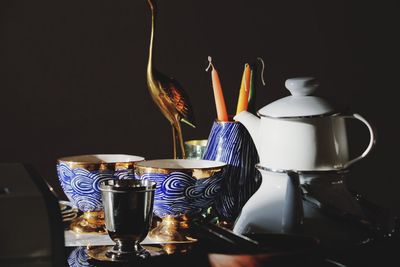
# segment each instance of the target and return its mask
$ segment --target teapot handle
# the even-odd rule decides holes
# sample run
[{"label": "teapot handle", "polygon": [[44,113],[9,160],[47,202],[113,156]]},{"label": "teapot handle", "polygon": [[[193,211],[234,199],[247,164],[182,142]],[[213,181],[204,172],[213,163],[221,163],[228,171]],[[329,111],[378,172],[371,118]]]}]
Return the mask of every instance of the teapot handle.
[{"label": "teapot handle", "polygon": [[349,167],[356,162],[362,159],[368,154],[369,154],[373,147],[374,147],[376,140],[376,133],[374,129],[365,118],[363,118],[360,114],[356,113],[353,114],[340,116],[343,118],[346,118],[355,119],[359,120],[366,125],[369,131],[370,136],[370,140],[368,145],[367,147],[361,155],[347,162],[343,167],[345,169]]}]

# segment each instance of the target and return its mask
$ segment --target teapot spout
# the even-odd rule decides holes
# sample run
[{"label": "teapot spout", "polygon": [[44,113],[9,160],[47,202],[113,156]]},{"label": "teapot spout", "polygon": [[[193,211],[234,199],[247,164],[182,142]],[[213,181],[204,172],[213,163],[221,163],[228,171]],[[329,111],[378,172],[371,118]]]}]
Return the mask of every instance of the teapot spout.
[{"label": "teapot spout", "polygon": [[243,124],[250,134],[252,138],[258,152],[259,153],[260,153],[260,149],[259,148],[261,144],[260,145],[259,134],[259,130],[261,122],[260,118],[259,118],[251,113],[246,111],[242,111],[233,118],[234,120],[239,122]]}]

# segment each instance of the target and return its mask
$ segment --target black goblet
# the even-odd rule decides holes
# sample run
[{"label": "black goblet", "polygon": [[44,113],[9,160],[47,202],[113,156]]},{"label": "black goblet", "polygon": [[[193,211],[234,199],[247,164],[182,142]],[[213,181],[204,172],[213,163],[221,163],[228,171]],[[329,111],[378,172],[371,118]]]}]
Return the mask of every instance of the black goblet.
[{"label": "black goblet", "polygon": [[102,200],[104,208],[106,228],[110,237],[116,244],[104,254],[113,261],[125,261],[134,258],[146,258],[150,255],[148,251],[139,244],[144,240],[147,235],[151,225],[152,216],[153,212],[154,194],[156,186],[155,182],[144,180],[132,180],[134,179],[122,180],[108,179],[100,182],[100,189],[102,193]]}]

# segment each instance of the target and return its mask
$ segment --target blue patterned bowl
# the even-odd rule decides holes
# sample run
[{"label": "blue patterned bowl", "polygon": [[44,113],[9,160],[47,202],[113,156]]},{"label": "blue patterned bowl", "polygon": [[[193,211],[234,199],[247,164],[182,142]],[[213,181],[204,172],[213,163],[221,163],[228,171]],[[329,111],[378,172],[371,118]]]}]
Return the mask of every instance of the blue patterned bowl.
[{"label": "blue patterned bowl", "polygon": [[67,261],[69,267],[84,267],[88,266],[89,267],[91,265],[86,261],[88,261],[87,248],[85,247],[77,247],[72,251],[68,257]]},{"label": "blue patterned bowl", "polygon": [[135,163],[136,163],[145,159],[139,156],[114,154],[99,154],[97,155],[84,155],[65,157],[58,159],[57,168],[58,175],[63,191],[71,202],[80,210],[84,212],[93,212],[102,210],[101,196],[101,192],[99,188],[99,182],[104,179],[114,178],[117,179],[130,179],[134,178],[133,170]]},{"label": "blue patterned bowl", "polygon": [[221,182],[226,164],[218,161],[202,160],[164,159],[166,160],[157,160],[143,161],[136,164],[135,171],[135,177],[138,179],[146,179],[157,182],[154,203],[154,214],[161,218],[168,217],[178,217],[183,215],[194,216],[198,214],[203,210],[211,206],[221,189]]}]

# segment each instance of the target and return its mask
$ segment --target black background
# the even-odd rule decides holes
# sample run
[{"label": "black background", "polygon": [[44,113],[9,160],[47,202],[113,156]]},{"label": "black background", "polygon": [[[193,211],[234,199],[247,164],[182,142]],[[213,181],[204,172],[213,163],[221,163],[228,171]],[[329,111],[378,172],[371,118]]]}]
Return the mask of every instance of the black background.
[{"label": "black background", "polygon": [[[244,62],[254,62],[259,55],[266,63],[266,87],[257,86],[257,109],[289,93],[284,88],[285,79],[298,76],[314,76],[319,78],[322,85],[317,94],[360,113],[375,125],[379,135],[376,148],[366,159],[356,165],[349,178],[349,186],[381,205],[400,213],[400,184],[398,172],[398,114],[396,73],[399,69],[395,59],[395,38],[399,31],[395,24],[394,7],[384,2],[376,3],[345,1],[271,1],[159,0],[158,28],[156,34],[155,63],[160,71],[179,80],[190,97],[197,121],[197,129],[184,126],[184,139],[205,139],[216,116],[210,76],[205,70],[208,55],[212,56],[221,78],[229,111],[234,113]],[[0,4],[0,162],[30,162],[35,164],[43,176],[60,192],[55,169],[56,159],[62,156],[95,153],[123,153],[141,155],[147,158],[168,158],[172,156],[172,140],[170,126],[153,103],[146,88],[146,69],[150,28],[150,15],[146,0],[81,0],[77,1],[31,0],[12,1],[2,0]],[[368,142],[367,130],[355,123],[348,126],[352,156],[358,155]]]}]

